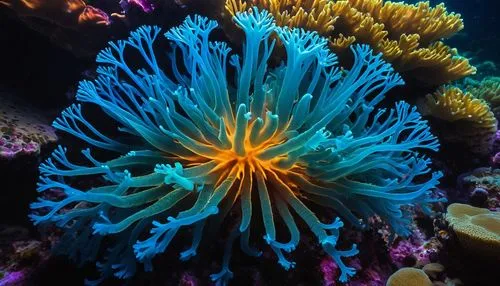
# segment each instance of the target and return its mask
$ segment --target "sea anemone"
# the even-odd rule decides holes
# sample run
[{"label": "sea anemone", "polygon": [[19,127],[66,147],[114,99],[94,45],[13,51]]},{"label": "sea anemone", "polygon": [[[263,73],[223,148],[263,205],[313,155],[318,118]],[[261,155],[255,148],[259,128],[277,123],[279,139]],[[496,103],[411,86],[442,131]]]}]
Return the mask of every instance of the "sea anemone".
[{"label": "sea anemone", "polygon": [[[154,51],[160,28],[144,26],[131,33],[129,39],[110,43],[97,57],[99,76],[93,81],[81,81],[77,95],[77,101],[99,107],[110,119],[85,116],[80,103],[68,107],[54,123],[54,127],[70,134],[97,148],[108,152],[82,151],[84,160],[70,159],[66,147],[60,147],[40,166],[39,201],[32,204],[34,224],[51,222],[65,230],[59,248],[81,262],[96,260],[103,237],[112,237],[105,261],[97,264],[103,276],[127,278],[134,274],[137,261],[144,263],[146,271],[152,269],[151,259],[164,251],[180,230],[192,229],[192,245],[179,256],[183,261],[195,255],[205,232],[214,230],[225,220],[237,220],[236,227],[229,229],[221,272],[211,276],[212,280],[224,284],[233,276],[229,266],[233,243],[238,238],[244,252],[258,257],[261,253],[250,246],[250,231],[258,233],[262,239],[255,244],[270,247],[285,270],[295,267],[288,254],[299,244],[300,230],[295,220],[299,218],[305,222],[324,251],[333,257],[341,272],[340,280],[345,281],[356,272],[343,262],[343,258],[357,254],[356,244],[347,250],[338,250],[339,230],[344,223],[338,218],[322,223],[312,208],[332,209],[356,227],[364,227],[362,220],[376,214],[383,218],[400,234],[408,234],[409,215],[400,206],[416,203],[425,209],[441,173],[430,174],[429,159],[417,153],[419,149],[437,150],[438,142],[416,109],[403,102],[397,103],[395,109],[374,109],[390,89],[403,83],[392,67],[365,45],[353,45],[354,63],[349,71],[336,68],[336,56],[329,51],[328,41],[315,32],[276,26],[273,17],[266,11],[253,10],[235,14],[234,21],[246,34],[243,56],[233,55],[226,43],[208,40],[217,23],[200,16],[189,17],[178,27],[173,28],[164,35],[172,42],[169,69],[162,70]],[[287,61],[274,69],[266,66],[275,45],[275,34],[286,48]],[[116,123],[119,135],[109,135],[104,130],[107,123]],[[136,71],[131,61],[140,57],[146,65]],[[282,242],[282,231],[289,230],[290,240]],[[50,195],[55,189],[63,193],[62,200]],[[262,223],[257,223],[254,214],[261,211]],[[97,159],[110,154],[119,154],[113,159]],[[226,218],[230,210],[240,216]],[[230,74],[236,79],[234,85],[227,80]]]}]

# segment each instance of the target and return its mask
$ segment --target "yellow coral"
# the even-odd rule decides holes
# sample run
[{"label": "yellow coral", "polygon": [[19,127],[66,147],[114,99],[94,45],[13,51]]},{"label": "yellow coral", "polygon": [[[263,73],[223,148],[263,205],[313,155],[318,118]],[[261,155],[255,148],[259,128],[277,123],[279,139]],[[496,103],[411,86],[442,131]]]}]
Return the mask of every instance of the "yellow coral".
[{"label": "yellow coral", "polygon": [[480,81],[476,81],[468,80],[466,83],[466,90],[478,98],[485,100],[489,105],[492,110],[497,117],[500,116],[500,77],[488,77]]},{"label": "yellow coral", "polygon": [[231,17],[238,13],[246,10],[251,6],[255,5],[260,8],[268,10],[274,17],[278,26],[300,27],[311,30],[315,30],[324,35],[333,30],[333,25],[336,21],[336,17],[332,17],[332,10],[333,2],[328,0],[303,0],[259,0],[250,1],[234,0],[226,0],[225,6],[226,10]]},{"label": "yellow coral", "polygon": [[438,91],[431,95],[427,95],[427,107],[428,111],[432,116],[451,122],[462,120],[473,122],[479,126],[486,127],[493,127],[496,123],[494,116],[487,105],[484,101],[474,97],[471,93],[464,92],[459,88],[450,86],[440,88]]},{"label": "yellow coral", "polygon": [[464,92],[456,87],[451,86],[440,88],[436,93],[427,95],[424,103],[420,105],[422,113],[454,124],[448,126],[443,130],[445,139],[449,141],[460,141],[470,146],[473,153],[487,154],[491,144],[491,140],[497,129],[497,121],[486,102],[473,96],[472,94]]},{"label": "yellow coral", "polygon": [[437,40],[452,36],[463,28],[463,23],[460,14],[448,13],[443,3],[431,8],[429,2],[420,2],[416,4],[394,3],[381,0],[341,0],[337,1],[317,0],[226,0],[226,10],[228,16],[234,16],[236,12],[247,10],[251,5],[268,10],[275,16],[277,25],[300,27],[313,30],[329,38],[332,49],[341,55],[345,49],[355,42],[369,44],[374,50],[383,54],[385,59],[393,64],[396,70],[403,74],[406,78],[430,85],[437,86],[475,73],[476,69],[470,65],[467,59],[459,56],[456,50],[449,47]]},{"label": "yellow coral", "polygon": [[409,267],[405,267],[400,269],[390,276],[387,282],[386,286],[431,286],[432,282],[431,281],[424,271],[416,268]]},{"label": "yellow coral", "polygon": [[467,250],[487,256],[492,256],[497,258],[500,254],[500,212],[493,212],[487,209],[479,208],[464,204],[455,203],[448,206],[447,211],[446,218],[452,228],[457,235],[462,246]]}]

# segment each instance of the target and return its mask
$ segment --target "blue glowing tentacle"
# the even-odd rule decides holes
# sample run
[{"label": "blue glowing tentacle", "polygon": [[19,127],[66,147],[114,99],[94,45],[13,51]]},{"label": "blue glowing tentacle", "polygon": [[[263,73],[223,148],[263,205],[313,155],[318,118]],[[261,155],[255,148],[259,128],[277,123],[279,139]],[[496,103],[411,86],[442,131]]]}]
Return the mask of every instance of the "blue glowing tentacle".
[{"label": "blue glowing tentacle", "polygon": [[[392,186],[385,186],[383,187],[354,181],[340,180],[332,184],[339,190],[364,196],[376,197],[389,200],[406,201],[410,201],[420,197],[426,193],[430,189],[434,188],[438,184],[438,180],[442,177],[441,173],[437,172],[432,174],[431,179],[421,184],[413,184],[408,186],[396,184]],[[392,190],[400,190],[399,189],[408,190],[404,193],[396,193],[390,191]],[[410,184],[410,182],[405,183]]]},{"label": "blue glowing tentacle", "polygon": [[[139,150],[135,151],[131,151],[124,155],[106,162],[105,165],[109,166],[109,168],[119,168],[124,167],[139,166],[143,165],[146,166],[150,166],[162,163],[168,160],[163,153],[154,151],[146,150]],[[90,150],[89,149],[81,151],[90,161]],[[101,162],[92,161],[96,166],[103,165]]]},{"label": "blue glowing tentacle", "polygon": [[290,240],[285,243],[279,242],[275,239],[270,237],[263,237],[266,241],[271,247],[273,251],[277,254],[278,258],[278,263],[286,270],[288,270],[295,267],[296,263],[292,261],[290,261],[284,256],[283,251],[289,253],[294,250],[297,246],[300,240],[300,232],[288,207],[278,194],[273,193],[274,200],[275,200],[277,209],[280,216],[283,220],[290,234]]},{"label": "blue glowing tentacle", "polygon": [[124,196],[120,196],[130,187],[131,178],[129,177],[118,185],[112,186],[107,186],[107,190],[113,190],[109,193],[105,192],[96,192],[92,190],[85,192],[75,189],[67,185],[53,181],[47,178],[41,178],[38,190],[41,191],[52,188],[58,188],[62,190],[67,194],[66,198],[58,202],[54,202],[40,199],[36,202],[31,204],[31,208],[35,209],[47,207],[51,208],[49,212],[37,220],[47,220],[53,217],[60,219],[56,214],[59,210],[74,202],[80,201],[95,203],[105,203],[111,206],[123,208],[128,208],[139,205],[144,205],[161,197],[164,196],[166,190],[165,186],[160,185],[140,192]]},{"label": "blue glowing tentacle", "polygon": [[182,165],[178,162],[176,162],[173,167],[169,164],[160,164],[156,165],[154,171],[156,173],[165,175],[164,179],[164,183],[168,185],[174,184],[174,186],[178,186],[188,191],[193,191],[195,187],[194,183],[188,178],[184,177],[184,171]]},{"label": "blue glowing tentacle", "polygon": [[240,246],[243,252],[248,255],[251,256],[258,257],[262,255],[262,251],[260,251],[250,246],[250,232],[251,228],[247,227],[241,234],[240,239]]},{"label": "blue glowing tentacle", "polygon": [[134,247],[135,254],[138,260],[145,263],[149,267],[153,256],[164,251],[179,229],[180,227],[198,222],[203,221],[208,217],[219,212],[218,205],[222,199],[224,199],[236,180],[235,173],[231,173],[219,186],[214,189],[208,201],[204,206],[204,208],[191,215],[184,217],[184,215],[177,218],[169,217],[169,222],[165,224],[154,222],[155,227],[151,231],[152,236],[144,241],[137,241]]},{"label": "blue glowing tentacle", "polygon": [[386,171],[394,176],[401,177],[406,173],[398,170],[404,163],[399,162],[394,160],[389,156],[376,156],[372,157],[367,157],[360,163],[356,165],[342,169],[331,170],[331,167],[327,166],[321,166],[320,171],[313,175],[317,178],[325,177],[329,181],[334,181],[347,175],[353,175],[365,173],[370,170],[381,169]]},{"label": "blue glowing tentacle", "polygon": [[264,115],[265,110],[265,103],[266,103],[264,82],[266,78],[267,64],[268,60],[270,57],[275,46],[276,40],[274,39],[269,45],[269,41],[264,41],[264,49],[263,54],[261,57],[261,62],[258,67],[256,73],[253,85],[253,94],[251,102],[251,111],[254,116],[261,117]]},{"label": "blue glowing tentacle", "polygon": [[[231,50],[226,43],[222,42],[214,42],[209,44],[211,48],[214,52],[212,59],[212,64],[216,78],[223,79],[227,79],[227,56]],[[226,118],[233,118],[233,112],[231,104],[231,101],[229,97],[228,88],[226,80],[218,81],[220,91],[219,92],[220,96],[216,96],[216,100],[215,113],[220,115]]]},{"label": "blue glowing tentacle", "polygon": [[256,6],[251,11],[247,12],[238,13],[233,17],[233,21],[245,32],[246,38],[243,55],[243,63],[241,67],[241,74],[238,75],[237,93],[236,100],[236,105],[244,104],[246,106],[250,106],[250,89],[252,80],[255,78],[256,71],[261,62],[267,60],[266,58],[262,58],[259,54],[261,50],[261,43],[269,38],[269,35],[275,30],[275,24],[272,15],[266,10],[259,11]]},{"label": "blue glowing tentacle", "polygon": [[298,130],[304,123],[306,118],[304,115],[309,113],[311,101],[313,97],[311,94],[307,93],[300,98],[299,102],[295,105],[291,118],[289,126],[289,130]]},{"label": "blue glowing tentacle", "polygon": [[150,217],[168,210],[177,204],[191,192],[183,189],[179,189],[171,192],[167,194],[156,202],[149,206],[135,213],[119,222],[115,223],[106,222],[102,223],[96,223],[93,225],[94,233],[95,234],[105,235],[113,233],[118,233],[126,229],[131,225],[136,222],[142,219]]},{"label": "blue glowing tentacle", "polygon": [[259,169],[256,173],[257,186],[258,190],[262,216],[264,226],[266,233],[265,237],[269,238],[270,240],[274,240],[276,236],[276,232],[273,215],[271,200],[266,184],[266,179],[265,174],[263,170]]},{"label": "blue glowing tentacle", "polygon": [[245,146],[246,132],[249,120],[250,120],[251,113],[247,112],[247,108],[245,104],[240,104],[237,111],[236,120],[236,124],[233,141],[233,149],[238,156],[244,156],[246,153]]},{"label": "blue glowing tentacle", "polygon": [[[131,32],[127,42],[126,43],[131,46],[138,50],[143,58],[147,63],[153,70],[155,74],[160,75],[161,73],[154,54],[153,48],[153,44],[157,37],[161,33],[161,28],[157,26],[142,26],[135,30]],[[146,46],[147,52],[144,46]]]},{"label": "blue glowing tentacle", "polygon": [[154,228],[149,232],[153,235],[145,241],[137,241],[134,245],[134,249],[137,259],[145,263],[150,263],[151,258],[156,254],[164,252],[179,229],[184,226],[191,225],[204,220],[208,217],[218,213],[218,207],[208,207],[193,215],[182,218],[167,217],[168,222],[164,224],[156,221],[153,221]]},{"label": "blue glowing tentacle", "polygon": [[[252,145],[257,146],[263,143],[268,140],[275,134],[278,129],[279,125],[279,116],[274,114],[273,115],[271,111],[267,111],[266,113],[266,117],[263,125],[255,139],[252,141],[254,141]],[[256,126],[255,132],[257,131],[257,127],[259,127],[260,126]],[[261,123],[257,123],[255,124],[259,124]]]},{"label": "blue glowing tentacle", "polygon": [[[331,113],[336,117],[343,110],[348,100],[355,94],[360,98],[364,98],[369,95],[365,93],[357,93],[361,87],[362,90],[366,85],[370,86],[380,81],[384,81],[386,77],[391,77],[393,72],[392,67],[382,60],[381,55],[373,55],[372,50],[366,45],[354,45],[351,49],[354,56],[354,61],[353,66],[344,78],[332,89],[326,89],[320,96],[320,104],[316,104],[312,112],[313,116],[309,118],[309,122],[315,122],[321,119],[327,113]],[[397,80],[396,84],[401,84]]]},{"label": "blue glowing tentacle", "polygon": [[[129,150],[130,147],[124,144],[117,141],[113,140],[106,136],[101,133],[85,120],[78,111],[80,110],[80,105],[72,105],[61,113],[61,117],[57,118],[52,124],[54,128],[64,131],[75,136],[88,143],[103,149],[122,152]],[[92,135],[99,137],[99,139],[95,139],[91,137],[81,130],[77,123],[81,123],[88,128]]]},{"label": "blue glowing tentacle", "polygon": [[218,138],[222,145],[222,149],[231,149],[232,147],[232,142],[231,142],[227,133],[225,119],[221,117],[220,120],[219,127],[219,131]]},{"label": "blue glowing tentacle", "polygon": [[283,128],[289,119],[291,108],[297,95],[297,91],[302,80],[309,68],[318,58],[327,48],[327,40],[319,35],[315,32],[311,32],[300,29],[290,29],[287,27],[277,28],[277,33],[281,40],[285,48],[287,55],[287,60],[285,73],[281,88],[277,97],[276,113],[280,116],[279,127]]},{"label": "blue glowing tentacle", "polygon": [[210,277],[212,281],[216,282],[216,286],[223,286],[227,285],[232,278],[233,274],[229,267],[230,260],[232,252],[232,248],[235,240],[241,233],[236,229],[234,229],[227,240],[224,250],[224,255],[222,265],[222,269],[219,273],[213,274]]},{"label": "blue glowing tentacle", "polygon": [[252,147],[256,147],[257,146],[261,143],[260,140],[260,134],[264,125],[264,120],[261,120],[263,119],[259,117],[257,118],[252,123],[252,124],[250,128],[250,143]]},{"label": "blue glowing tentacle", "polygon": [[[213,190],[210,188],[203,188],[200,192],[195,203],[191,209],[184,211],[179,213],[178,218],[183,218],[194,215],[204,208],[208,202],[208,201]],[[193,241],[191,247],[185,251],[181,252],[180,257],[181,260],[187,260],[196,255],[197,249],[201,241],[203,229],[205,225],[205,221],[200,221],[195,224],[195,228],[193,232]]]},{"label": "blue glowing tentacle", "polygon": [[180,253],[179,259],[183,261],[189,260],[192,257],[196,256],[197,253],[197,249],[201,241],[204,227],[206,223],[206,221],[200,221],[194,224],[193,236],[193,240],[192,244],[190,248]]},{"label": "blue glowing tentacle", "polygon": [[312,151],[317,149],[322,143],[328,140],[327,138],[332,134],[323,128],[316,132],[303,146],[288,153],[287,158],[277,158],[272,162],[273,166],[279,169],[283,170],[287,170],[291,168],[296,164],[300,157]]},{"label": "blue glowing tentacle", "polygon": [[239,192],[241,205],[241,221],[239,229],[240,232],[243,232],[249,228],[251,222],[252,212],[252,200],[251,198],[253,186],[253,178],[252,173],[249,166],[245,166],[245,170],[242,178]]},{"label": "blue glowing tentacle", "polygon": [[345,219],[351,224],[355,227],[359,229],[363,229],[367,226],[360,219],[353,214],[352,210],[345,205],[339,200],[334,197],[328,196],[321,196],[317,195],[307,192],[306,197],[313,202],[319,205],[335,210],[341,217]]},{"label": "blue glowing tentacle", "polygon": [[283,181],[277,176],[273,174],[271,177],[271,181],[276,187],[280,191],[280,195],[295,211],[306,223],[318,239],[322,245],[324,250],[332,256],[340,268],[341,274],[340,281],[347,281],[347,277],[355,275],[355,269],[347,266],[342,262],[342,258],[352,256],[358,253],[355,244],[352,249],[348,251],[339,251],[335,248],[339,235],[338,229],[344,225],[338,218],[331,224],[324,224],[320,222],[313,212],[298,199]]}]

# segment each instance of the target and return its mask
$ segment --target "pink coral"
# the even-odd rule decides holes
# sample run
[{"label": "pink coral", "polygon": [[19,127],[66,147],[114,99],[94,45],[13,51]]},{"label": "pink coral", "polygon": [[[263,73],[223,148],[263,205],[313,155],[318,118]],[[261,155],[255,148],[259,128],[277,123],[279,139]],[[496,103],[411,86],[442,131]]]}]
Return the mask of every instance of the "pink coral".
[{"label": "pink coral", "polygon": [[181,277],[179,284],[179,286],[196,286],[199,284],[195,276],[187,272],[184,272]]},{"label": "pink coral", "polygon": [[149,1],[147,0],[128,0],[128,3],[139,7],[146,13],[151,13],[155,8],[153,4]]},{"label": "pink coral", "polygon": [[437,253],[441,246],[439,242],[434,238],[426,240],[420,232],[416,231],[414,236],[412,236],[407,239],[398,238],[392,245],[389,250],[389,254],[393,263],[399,268],[403,267],[414,266],[416,265],[421,266],[430,263],[430,257],[433,253]]}]

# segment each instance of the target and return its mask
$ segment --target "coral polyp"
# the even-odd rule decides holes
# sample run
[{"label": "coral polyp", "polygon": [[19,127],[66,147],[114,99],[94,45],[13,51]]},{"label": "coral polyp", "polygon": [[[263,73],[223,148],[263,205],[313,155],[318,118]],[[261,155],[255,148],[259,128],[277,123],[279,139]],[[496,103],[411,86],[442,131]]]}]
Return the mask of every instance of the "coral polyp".
[{"label": "coral polyp", "polygon": [[[242,251],[255,257],[261,254],[255,247],[270,247],[285,270],[296,266],[288,255],[299,245],[300,233],[298,219],[304,221],[323,250],[334,258],[341,272],[339,279],[345,281],[356,272],[343,261],[359,252],[355,245],[346,250],[336,249],[343,223],[338,217],[328,222],[321,222],[314,209],[332,209],[356,227],[364,227],[363,220],[374,215],[382,217],[400,234],[408,234],[410,214],[404,205],[418,205],[427,211],[427,204],[433,201],[431,194],[442,173],[430,173],[430,160],[419,154],[419,150],[437,150],[439,144],[416,109],[401,101],[391,110],[375,108],[389,90],[404,83],[390,65],[366,45],[353,45],[354,64],[349,71],[337,67],[336,56],[329,51],[327,40],[316,33],[303,30],[277,27],[269,12],[254,10],[235,14],[234,21],[246,34],[243,56],[233,55],[226,43],[209,40],[210,34],[218,24],[201,16],[189,17],[182,24],[164,34],[171,41],[170,64],[166,70],[155,52],[160,28],[145,26],[133,32],[128,40],[113,42],[97,56],[99,77],[93,81],[81,81],[77,95],[79,102],[99,107],[111,120],[87,116],[79,103],[68,107],[54,123],[54,127],[106,152],[83,149],[82,154],[89,164],[70,162],[67,148],[59,147],[47,161],[40,166],[39,201],[32,204],[34,223],[53,223],[65,230],[59,248],[80,262],[95,261],[103,238],[112,236],[112,245],[98,267],[103,277],[112,276],[127,278],[134,274],[138,262],[144,263],[146,271],[152,269],[152,258],[164,252],[180,230],[191,229],[192,243],[179,257],[182,261],[196,255],[205,233],[216,230],[225,221],[237,220],[228,231],[221,272],[211,276],[212,280],[225,284],[232,276],[229,266],[234,241],[239,238]],[[267,66],[278,36],[286,51],[286,61],[273,69]],[[47,196],[55,190],[64,194],[60,200]],[[115,133],[106,126],[112,123],[119,127]],[[132,60],[138,58],[146,64],[140,67]],[[252,237],[261,237],[260,241],[250,242]],[[281,237],[288,231],[289,241]],[[109,153],[119,154],[110,160]],[[229,211],[238,215],[228,218]],[[235,76],[234,85],[228,78]]]}]

